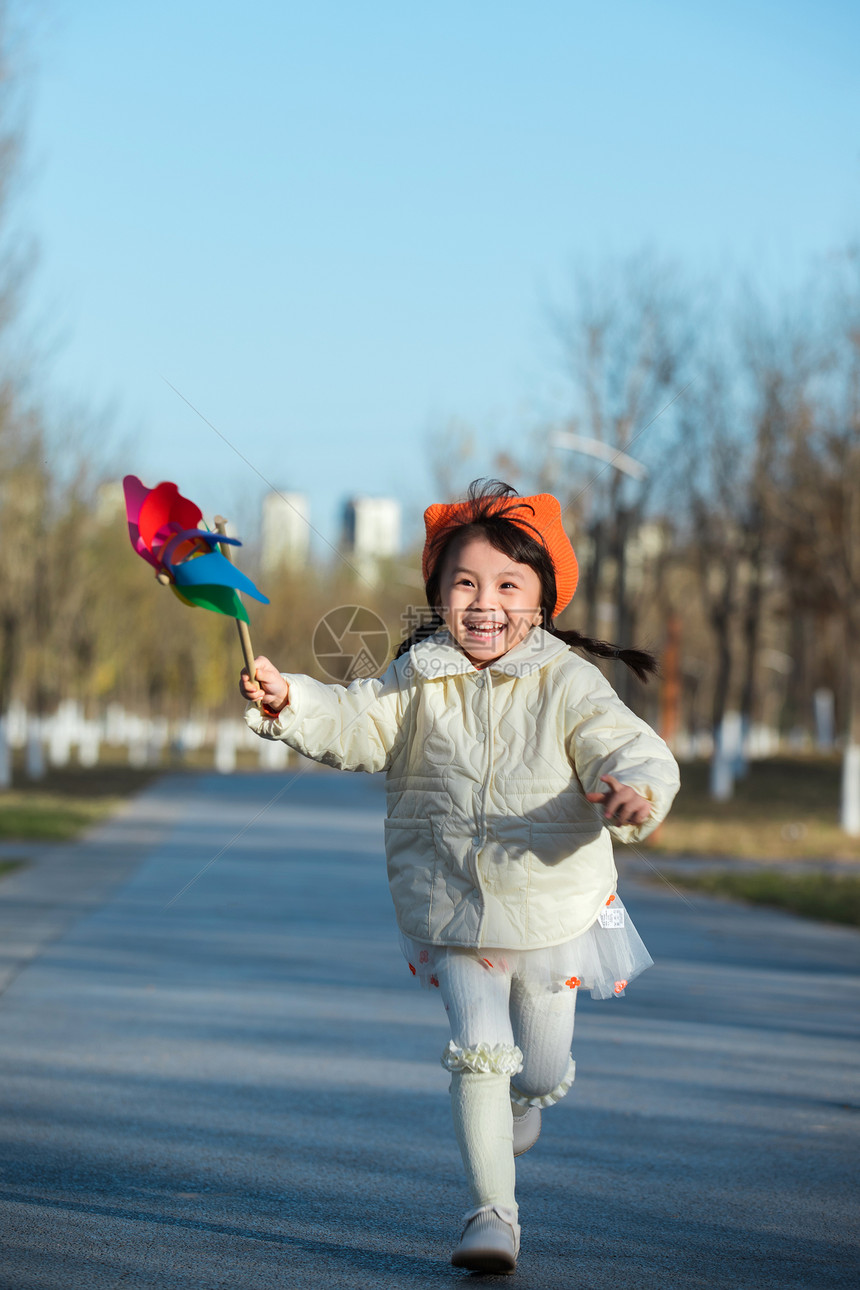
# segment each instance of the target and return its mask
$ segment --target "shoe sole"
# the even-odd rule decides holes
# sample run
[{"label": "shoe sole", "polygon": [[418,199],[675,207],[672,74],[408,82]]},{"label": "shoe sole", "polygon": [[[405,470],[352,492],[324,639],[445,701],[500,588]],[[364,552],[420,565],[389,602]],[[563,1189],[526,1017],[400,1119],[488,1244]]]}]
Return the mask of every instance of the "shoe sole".
[{"label": "shoe sole", "polygon": [[533,1140],[525,1146],[513,1152],[514,1157],[516,1158],[532,1149],[539,1139],[542,1127],[542,1120],[538,1122],[538,1131]]},{"label": "shoe sole", "polygon": [[475,1272],[503,1274],[509,1274],[516,1271],[516,1259],[510,1255],[500,1251],[488,1248],[484,1249],[479,1248],[460,1254],[456,1252],[452,1255],[451,1262],[453,1266]]}]

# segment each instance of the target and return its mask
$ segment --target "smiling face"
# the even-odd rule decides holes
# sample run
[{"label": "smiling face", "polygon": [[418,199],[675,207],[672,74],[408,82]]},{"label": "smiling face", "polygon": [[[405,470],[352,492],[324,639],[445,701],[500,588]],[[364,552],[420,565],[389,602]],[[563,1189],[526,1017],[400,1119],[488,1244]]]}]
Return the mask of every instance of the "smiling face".
[{"label": "smiling face", "polygon": [[446,554],[439,582],[440,602],[439,611],[449,631],[474,664],[485,664],[499,658],[524,639],[531,627],[541,622],[541,583],[537,573],[529,565],[518,563],[494,547],[482,536],[473,536],[459,542],[455,541]]}]

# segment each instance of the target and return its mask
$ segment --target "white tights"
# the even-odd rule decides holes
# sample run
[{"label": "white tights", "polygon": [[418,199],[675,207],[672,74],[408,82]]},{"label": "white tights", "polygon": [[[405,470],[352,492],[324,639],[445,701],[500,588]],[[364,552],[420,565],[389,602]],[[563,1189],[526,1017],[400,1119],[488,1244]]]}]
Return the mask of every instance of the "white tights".
[{"label": "white tights", "polygon": [[575,1073],[570,1054],[577,991],[566,989],[557,992],[519,979],[491,950],[483,961],[472,952],[449,951],[437,970],[440,991],[449,1019],[452,1036],[441,1061],[451,1072],[451,1095],[454,1126],[474,1207],[492,1205],[510,1211],[516,1221],[515,1174],[512,1141],[512,1107],[550,1106],[569,1090]]}]

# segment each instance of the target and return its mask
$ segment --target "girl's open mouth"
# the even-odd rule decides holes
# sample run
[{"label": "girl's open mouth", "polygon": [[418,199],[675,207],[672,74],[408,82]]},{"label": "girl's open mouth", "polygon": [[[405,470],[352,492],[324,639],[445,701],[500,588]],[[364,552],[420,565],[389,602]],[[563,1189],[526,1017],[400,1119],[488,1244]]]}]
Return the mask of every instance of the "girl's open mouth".
[{"label": "girl's open mouth", "polygon": [[477,639],[484,640],[491,640],[496,638],[505,631],[505,625],[496,623],[492,624],[482,625],[465,623],[465,629],[469,635]]}]

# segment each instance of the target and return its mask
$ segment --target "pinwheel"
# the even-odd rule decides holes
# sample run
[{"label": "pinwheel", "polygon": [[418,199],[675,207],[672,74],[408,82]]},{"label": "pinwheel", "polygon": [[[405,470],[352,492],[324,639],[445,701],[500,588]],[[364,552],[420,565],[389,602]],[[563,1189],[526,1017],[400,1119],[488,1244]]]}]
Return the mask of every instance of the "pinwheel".
[{"label": "pinwheel", "polygon": [[229,557],[229,547],[242,545],[238,539],[226,536],[226,522],[216,516],[216,532],[202,526],[202,512],[194,503],[180,494],[176,484],[166,481],[149,490],[135,475],[127,475],[123,481],[130,540],[135,551],[155,569],[158,581],[169,586],[185,604],[202,607],[236,619],[246,664],[253,679],[254,673],[247,612],[238,592],[244,593],[263,603],[270,603],[249,578],[233,565]]}]

